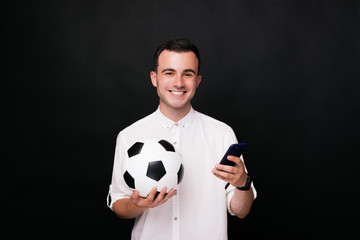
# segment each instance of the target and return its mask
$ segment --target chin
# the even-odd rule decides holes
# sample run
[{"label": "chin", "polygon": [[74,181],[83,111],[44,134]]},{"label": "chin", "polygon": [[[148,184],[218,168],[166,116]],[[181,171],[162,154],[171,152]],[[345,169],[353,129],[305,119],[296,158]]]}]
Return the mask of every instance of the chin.
[{"label": "chin", "polygon": [[174,109],[181,110],[186,108],[188,105],[184,104],[180,105],[176,104],[172,105],[169,105]]},{"label": "chin", "polygon": [[168,102],[167,104],[170,108],[178,110],[186,109],[189,105],[188,103],[170,103]]}]

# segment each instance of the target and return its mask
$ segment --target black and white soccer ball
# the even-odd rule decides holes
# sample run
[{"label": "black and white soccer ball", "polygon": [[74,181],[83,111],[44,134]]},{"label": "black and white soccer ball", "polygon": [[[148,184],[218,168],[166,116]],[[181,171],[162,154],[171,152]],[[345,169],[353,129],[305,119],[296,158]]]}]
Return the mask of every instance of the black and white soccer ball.
[{"label": "black and white soccer ball", "polygon": [[127,151],[123,159],[122,168],[122,173],[127,186],[134,190],[138,190],[141,197],[147,197],[153,188],[156,187],[159,193],[165,186],[168,192],[172,188],[174,188],[182,181],[184,170],[180,155],[176,152],[174,146],[166,140],[156,141],[158,140],[147,139],[149,140],[140,141],[133,144]]}]

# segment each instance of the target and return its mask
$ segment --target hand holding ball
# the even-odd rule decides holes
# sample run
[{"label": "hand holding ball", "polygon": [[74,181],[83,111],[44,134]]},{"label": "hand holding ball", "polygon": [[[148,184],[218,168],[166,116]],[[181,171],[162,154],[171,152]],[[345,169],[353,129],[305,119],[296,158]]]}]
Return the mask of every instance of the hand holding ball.
[{"label": "hand holding ball", "polygon": [[131,189],[138,190],[141,197],[146,197],[154,187],[157,187],[158,192],[166,186],[168,192],[172,188],[174,188],[182,181],[184,170],[180,156],[175,150],[174,146],[165,140],[155,141],[157,140],[147,140],[134,143],[127,151],[124,157],[122,167],[122,171],[125,182]]}]

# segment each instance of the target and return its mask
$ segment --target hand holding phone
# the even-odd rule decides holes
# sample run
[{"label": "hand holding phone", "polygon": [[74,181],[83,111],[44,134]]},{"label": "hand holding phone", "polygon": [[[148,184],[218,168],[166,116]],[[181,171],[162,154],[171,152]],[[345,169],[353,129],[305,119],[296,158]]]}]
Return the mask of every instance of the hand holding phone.
[{"label": "hand holding phone", "polygon": [[[233,144],[229,147],[227,151],[223,157],[220,162],[220,164],[232,166],[236,165],[235,164],[234,162],[228,160],[227,157],[230,155],[238,157],[240,157],[243,152],[245,149],[247,145],[247,143],[241,143],[237,144]],[[225,186],[225,190],[231,184],[227,183]]]}]

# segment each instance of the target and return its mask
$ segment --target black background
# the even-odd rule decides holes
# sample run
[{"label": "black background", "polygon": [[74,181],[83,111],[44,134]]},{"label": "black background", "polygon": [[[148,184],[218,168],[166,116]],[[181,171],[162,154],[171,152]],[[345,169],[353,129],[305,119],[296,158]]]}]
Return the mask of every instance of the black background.
[{"label": "black background", "polygon": [[360,52],[359,1],[254,1],[167,1],[14,1],[2,3],[3,74],[6,115],[7,149],[11,153],[5,157],[11,168],[3,168],[6,204],[5,227],[14,234],[44,237],[117,237],[129,239],[132,221],[118,219],[106,206],[106,197],[111,176],[116,135],[126,126],[154,111],[158,104],[158,98],[149,78],[154,50],[163,41],[174,36],[187,36],[200,48],[203,62],[201,71],[203,79],[193,103],[195,109],[229,124],[234,130],[240,142],[247,142],[249,146],[245,154],[247,166],[255,181],[258,197],[250,214],[243,220],[229,217],[229,239],[236,239],[241,237],[296,238],[352,235],[357,228],[359,186],[357,177],[359,132],[359,56]]}]

